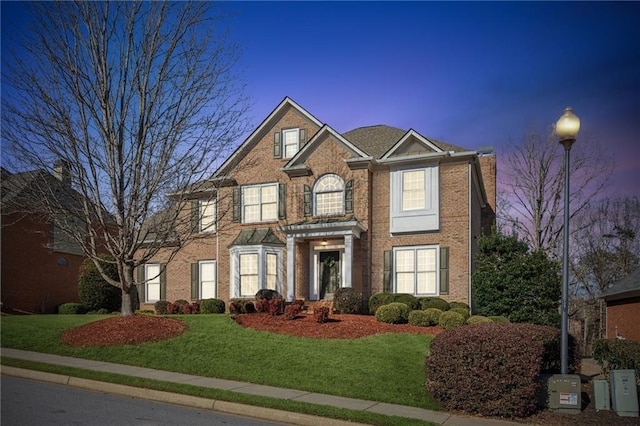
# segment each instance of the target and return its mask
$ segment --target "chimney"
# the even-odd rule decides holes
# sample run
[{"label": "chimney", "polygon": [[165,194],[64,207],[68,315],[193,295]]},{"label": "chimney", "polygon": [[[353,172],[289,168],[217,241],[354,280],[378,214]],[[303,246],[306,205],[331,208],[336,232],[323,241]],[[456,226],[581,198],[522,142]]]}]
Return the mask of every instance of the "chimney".
[{"label": "chimney", "polygon": [[64,160],[59,160],[54,163],[53,176],[61,182],[65,186],[71,186],[71,181],[70,166],[68,161]]}]

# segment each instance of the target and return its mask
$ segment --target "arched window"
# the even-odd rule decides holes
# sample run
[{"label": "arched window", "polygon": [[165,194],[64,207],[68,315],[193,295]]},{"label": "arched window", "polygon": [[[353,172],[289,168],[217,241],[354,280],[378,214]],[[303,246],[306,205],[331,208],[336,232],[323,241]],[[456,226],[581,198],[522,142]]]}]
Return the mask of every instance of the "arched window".
[{"label": "arched window", "polygon": [[314,199],[315,215],[322,216],[320,215],[344,214],[344,193],[345,187],[344,182],[340,176],[333,174],[327,174],[317,180],[314,187]]}]

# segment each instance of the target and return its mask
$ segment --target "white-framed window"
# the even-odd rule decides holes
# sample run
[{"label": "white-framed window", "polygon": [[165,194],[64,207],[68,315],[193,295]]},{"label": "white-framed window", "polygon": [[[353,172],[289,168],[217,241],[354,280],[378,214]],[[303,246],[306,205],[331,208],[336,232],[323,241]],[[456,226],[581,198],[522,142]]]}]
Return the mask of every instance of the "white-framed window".
[{"label": "white-framed window", "polygon": [[282,131],[283,142],[284,148],[284,158],[290,158],[294,156],[298,152],[299,148],[300,137],[299,133],[299,129],[295,128],[296,129],[286,129]]},{"label": "white-framed window", "polygon": [[217,206],[215,200],[200,200],[199,202],[200,232],[216,232],[216,210]]},{"label": "white-framed window", "polygon": [[407,293],[415,295],[438,295],[438,246],[417,246],[415,247],[398,247],[393,249],[394,279],[394,292],[401,293]]},{"label": "white-framed window", "polygon": [[318,179],[314,186],[314,199],[315,215],[322,216],[320,215],[344,214],[344,193],[345,187],[344,182],[340,176],[333,174],[327,174]]},{"label": "white-framed window", "polygon": [[162,268],[160,264],[145,264],[144,268],[145,272],[145,302],[150,303],[155,302],[161,299],[161,276]]},{"label": "white-framed window", "polygon": [[391,187],[390,202],[390,232],[395,233],[400,233],[439,230],[439,171],[438,164],[434,165],[417,167],[411,166],[392,168],[390,172]]},{"label": "white-framed window", "polygon": [[254,298],[258,290],[267,288],[275,290],[282,294],[282,274],[283,248],[270,246],[235,246],[230,249],[231,266],[230,277],[231,284],[230,289],[230,298]]},{"label": "white-framed window", "polygon": [[242,187],[242,223],[248,223],[270,221],[278,219],[278,183],[257,185],[246,186]]},{"label": "white-framed window", "polygon": [[199,294],[201,299],[217,298],[217,294],[216,287],[217,287],[216,268],[216,261],[212,260],[198,262],[199,272]]}]

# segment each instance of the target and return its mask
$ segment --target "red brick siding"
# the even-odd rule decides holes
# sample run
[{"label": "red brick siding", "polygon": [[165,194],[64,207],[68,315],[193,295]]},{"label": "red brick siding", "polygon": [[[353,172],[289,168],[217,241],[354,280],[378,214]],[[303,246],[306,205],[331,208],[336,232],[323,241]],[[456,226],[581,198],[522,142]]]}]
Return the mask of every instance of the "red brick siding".
[{"label": "red brick siding", "polygon": [[[47,223],[43,223],[34,216],[22,216],[18,214],[2,216],[2,230],[1,291],[2,303],[8,307],[33,312],[55,313],[57,306],[63,303],[79,301],[77,289],[78,274],[79,268],[84,258],[78,255],[56,252],[48,248],[51,241],[51,226]],[[62,260],[66,260],[66,265]]]},{"label": "red brick siding", "polygon": [[635,297],[626,299],[607,302],[607,308],[606,312],[607,320],[607,338],[611,339],[616,338],[616,327],[618,335],[628,340],[640,341],[640,297]]}]

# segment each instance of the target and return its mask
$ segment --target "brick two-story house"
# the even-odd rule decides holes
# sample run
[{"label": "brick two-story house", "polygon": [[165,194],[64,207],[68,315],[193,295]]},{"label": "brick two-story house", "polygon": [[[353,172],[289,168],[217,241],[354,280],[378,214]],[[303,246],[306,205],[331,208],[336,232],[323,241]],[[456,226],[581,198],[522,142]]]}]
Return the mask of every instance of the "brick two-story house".
[{"label": "brick two-story house", "polygon": [[286,97],[258,127],[215,172],[209,183],[211,189],[195,193],[192,208],[199,220],[200,238],[186,247],[167,265],[162,253],[138,270],[142,307],[149,307],[157,300],[194,300],[215,297],[228,301],[234,298],[252,298],[260,288],[276,288],[287,300],[302,299],[309,301],[329,299],[337,287],[352,287],[361,291],[365,299],[377,292],[398,292],[424,296],[438,296],[451,301],[472,302],[470,283],[477,237],[494,223],[496,188],[495,156],[430,139],[413,130],[407,131],[383,125],[364,127],[341,134]]}]

